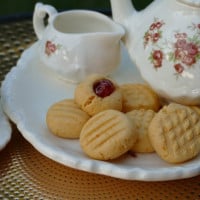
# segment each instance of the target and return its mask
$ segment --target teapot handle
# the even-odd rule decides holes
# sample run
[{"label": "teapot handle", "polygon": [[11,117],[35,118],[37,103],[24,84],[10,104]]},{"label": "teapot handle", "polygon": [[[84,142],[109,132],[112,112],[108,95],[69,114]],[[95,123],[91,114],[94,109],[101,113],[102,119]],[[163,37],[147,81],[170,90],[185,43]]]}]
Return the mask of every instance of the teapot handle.
[{"label": "teapot handle", "polygon": [[49,16],[49,20],[51,17],[51,16],[57,13],[57,10],[53,7],[49,5],[45,5],[41,3],[36,3],[33,15],[33,27],[36,34],[39,40],[40,38],[41,40],[44,31],[46,27],[44,23],[44,19],[47,13]]}]

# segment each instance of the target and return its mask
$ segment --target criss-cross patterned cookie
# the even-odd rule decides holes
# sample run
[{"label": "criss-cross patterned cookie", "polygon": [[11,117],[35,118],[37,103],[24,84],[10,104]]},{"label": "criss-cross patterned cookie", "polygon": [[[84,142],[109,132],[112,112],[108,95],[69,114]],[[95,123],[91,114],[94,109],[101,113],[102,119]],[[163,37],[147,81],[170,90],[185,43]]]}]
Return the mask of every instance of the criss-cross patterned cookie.
[{"label": "criss-cross patterned cookie", "polygon": [[158,155],[163,159],[168,162],[173,163],[178,163],[186,161],[191,159],[195,157],[200,151],[200,118],[196,111],[189,107],[174,103],[172,103],[167,106],[164,106],[156,115],[151,122],[149,128],[149,137],[154,148]]},{"label": "criss-cross patterned cookie", "polygon": [[135,123],[136,125],[135,131],[138,133],[138,137],[136,142],[130,150],[132,152],[145,153],[149,153],[154,151],[154,149],[149,139],[148,130],[149,125],[156,113],[152,110],[138,109],[140,110],[134,110],[127,113],[126,113],[129,118],[131,119],[132,123]]}]

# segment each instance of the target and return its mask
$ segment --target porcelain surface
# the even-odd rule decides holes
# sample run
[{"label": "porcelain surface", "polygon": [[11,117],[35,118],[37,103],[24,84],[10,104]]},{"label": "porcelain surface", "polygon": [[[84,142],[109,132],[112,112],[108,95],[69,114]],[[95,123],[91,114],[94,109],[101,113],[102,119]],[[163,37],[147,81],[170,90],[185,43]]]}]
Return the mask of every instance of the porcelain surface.
[{"label": "porcelain surface", "polygon": [[171,101],[175,101],[182,104],[199,105],[200,103],[200,19],[200,0],[155,0],[146,8],[139,12],[134,9],[130,0],[121,1],[119,0],[111,0],[113,19],[125,27],[126,33],[124,41],[132,60],[140,71],[142,76],[154,89],[161,96]]},{"label": "porcelain surface", "polygon": [[[38,59],[38,54],[37,49],[38,43],[36,43],[25,51],[17,64],[6,77],[2,84],[2,92],[1,90],[3,108],[6,113],[17,126],[19,130],[27,141],[28,141],[40,152],[49,158],[66,166],[85,171],[128,180],[159,181],[181,179],[191,177],[199,174],[200,170],[200,155],[194,159],[188,162],[182,164],[176,165],[169,164],[160,159],[155,153],[147,154],[137,154],[136,157],[129,154],[127,154],[113,161],[109,162],[99,161],[88,158],[82,151],[78,140],[63,139],[55,136],[48,131],[45,120],[47,111],[50,105],[64,98],[72,98],[74,94],[74,89],[76,85],[67,83],[57,78],[54,73],[50,72]],[[126,50],[122,47],[122,60],[119,69],[110,76],[120,84],[130,82],[134,83],[143,82],[139,73],[135,66],[131,62]]]},{"label": "porcelain surface", "polygon": [[[50,69],[64,79],[70,82],[78,82],[82,80],[91,73],[99,73],[105,75],[109,74],[119,66],[120,60],[120,40],[124,33],[124,29],[113,21],[108,17],[100,13],[94,11],[80,10],[74,10],[58,13],[55,8],[49,5],[45,5],[41,3],[37,3],[35,7],[33,18],[33,25],[40,44],[38,48],[39,53],[39,57],[46,67]],[[46,14],[49,14],[48,25],[45,27],[43,21]]]}]

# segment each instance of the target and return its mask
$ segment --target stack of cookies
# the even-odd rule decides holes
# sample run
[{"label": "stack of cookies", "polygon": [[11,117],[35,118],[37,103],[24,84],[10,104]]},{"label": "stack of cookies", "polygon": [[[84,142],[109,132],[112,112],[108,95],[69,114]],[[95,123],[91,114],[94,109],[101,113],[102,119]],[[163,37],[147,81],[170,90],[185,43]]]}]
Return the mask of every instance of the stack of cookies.
[{"label": "stack of cookies", "polygon": [[150,153],[155,151],[163,160],[172,163],[180,163],[191,159],[198,155],[200,151],[200,108],[193,106],[186,106],[175,103],[171,103],[165,106],[161,106],[160,100],[156,93],[148,86],[144,84],[129,84],[119,85],[114,81],[106,77],[96,74],[90,76],[78,85],[75,90],[74,99],[66,99],[52,105],[48,110],[46,117],[47,126],[52,133],[60,137],[71,139],[78,139],[83,150],[90,158],[101,160],[109,160],[117,158],[129,151],[136,153]]}]

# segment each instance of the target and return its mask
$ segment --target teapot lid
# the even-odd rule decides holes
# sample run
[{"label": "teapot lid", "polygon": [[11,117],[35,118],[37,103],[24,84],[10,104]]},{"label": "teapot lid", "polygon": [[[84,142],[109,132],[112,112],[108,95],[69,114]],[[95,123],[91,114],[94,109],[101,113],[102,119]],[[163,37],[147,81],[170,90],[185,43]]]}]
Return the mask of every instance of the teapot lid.
[{"label": "teapot lid", "polygon": [[200,0],[176,0],[178,1],[186,4],[191,6],[200,7]]}]

